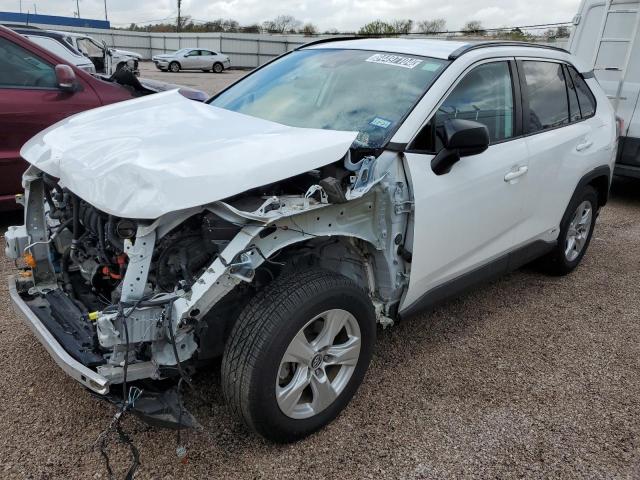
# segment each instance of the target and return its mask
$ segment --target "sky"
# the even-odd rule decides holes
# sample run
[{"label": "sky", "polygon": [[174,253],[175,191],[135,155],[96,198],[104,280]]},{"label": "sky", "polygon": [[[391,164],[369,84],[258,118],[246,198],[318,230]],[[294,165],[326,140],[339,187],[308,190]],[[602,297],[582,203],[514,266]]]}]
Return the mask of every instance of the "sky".
[{"label": "sky", "polygon": [[[340,31],[354,31],[364,24],[375,19],[390,20],[398,18],[409,18],[416,22],[427,19],[445,18],[448,30],[458,30],[469,20],[479,20],[487,28],[570,21],[577,11],[580,0],[265,0],[182,0],[182,13],[198,20],[211,20],[219,18],[231,18],[243,25],[262,22],[281,14],[291,15],[304,22],[312,22],[322,31],[336,28]],[[106,0],[109,20],[116,26],[166,19],[177,16],[177,0]],[[22,10],[44,14],[71,16],[76,9],[76,0],[0,0],[0,11],[18,11],[22,3]],[[86,18],[104,19],[104,0],[78,0],[81,17]]]}]

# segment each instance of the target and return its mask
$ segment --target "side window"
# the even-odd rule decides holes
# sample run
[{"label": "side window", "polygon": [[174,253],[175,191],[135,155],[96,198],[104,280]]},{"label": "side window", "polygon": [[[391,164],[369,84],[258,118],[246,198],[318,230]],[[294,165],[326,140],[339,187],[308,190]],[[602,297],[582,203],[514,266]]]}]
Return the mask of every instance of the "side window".
[{"label": "side window", "polygon": [[595,97],[582,77],[573,66],[568,66],[567,68],[574,85],[577,95],[582,116],[582,118],[587,118],[595,115],[596,105]]},{"label": "side window", "polygon": [[569,123],[569,108],[566,88],[562,65],[557,63],[538,61],[522,61],[529,107],[529,115],[524,124],[528,124],[528,134],[559,126]]},{"label": "side window", "polygon": [[200,50],[191,50],[193,51],[189,52],[187,56],[191,57],[192,56],[200,56]]},{"label": "side window", "polygon": [[0,70],[0,88],[57,88],[57,83],[54,68],[34,54],[23,48],[3,38],[0,38],[0,56],[3,60],[3,66]]},{"label": "side window", "polygon": [[510,68],[508,62],[493,62],[481,65],[475,68],[460,81],[442,104],[430,122],[415,139],[412,148],[416,150],[435,152],[439,151],[442,147],[441,137],[446,120],[456,118],[472,120],[482,123],[488,127],[491,143],[508,139],[514,136],[514,96]]},{"label": "side window", "polygon": [[573,82],[569,76],[566,65],[565,68],[565,78],[567,86],[568,97],[569,101],[569,107],[570,121],[572,122],[580,120],[582,118],[577,95],[575,87]]},{"label": "side window", "polygon": [[78,47],[82,53],[89,57],[102,57],[103,53],[102,49],[88,38],[82,38],[77,40]]}]

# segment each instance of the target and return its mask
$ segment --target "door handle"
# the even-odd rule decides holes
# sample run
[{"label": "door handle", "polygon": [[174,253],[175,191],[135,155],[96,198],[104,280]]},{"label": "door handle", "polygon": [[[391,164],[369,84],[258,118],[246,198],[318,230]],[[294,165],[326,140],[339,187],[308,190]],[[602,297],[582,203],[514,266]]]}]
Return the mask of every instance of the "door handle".
[{"label": "door handle", "polygon": [[528,166],[520,166],[517,170],[513,170],[507,173],[504,177],[504,181],[506,182],[510,182],[524,175],[528,172]]},{"label": "door handle", "polygon": [[575,147],[575,150],[579,152],[582,151],[583,151],[589,148],[593,145],[593,142],[589,140],[582,142]]}]

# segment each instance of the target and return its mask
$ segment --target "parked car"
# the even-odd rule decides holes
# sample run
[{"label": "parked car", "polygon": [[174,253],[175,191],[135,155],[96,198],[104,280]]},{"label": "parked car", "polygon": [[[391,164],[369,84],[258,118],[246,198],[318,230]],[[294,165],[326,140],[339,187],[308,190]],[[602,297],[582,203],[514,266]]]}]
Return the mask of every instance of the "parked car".
[{"label": "parked car", "polygon": [[19,208],[15,201],[15,195],[21,191],[21,176],[28,164],[20,157],[19,150],[26,141],[37,133],[60,120],[78,112],[148,94],[179,87],[184,95],[202,101],[208,96],[203,92],[174,85],[138,79],[126,69],[121,70],[111,77],[103,77],[91,75],[62,58],[11,30],[0,26],[0,60],[3,66],[0,72],[0,211]]},{"label": "parked car", "polygon": [[[11,300],[63,370],[96,394],[115,395],[127,391],[127,381],[181,378],[207,360],[222,356],[222,390],[229,405],[255,431],[276,442],[295,441],[331,422],[348,403],[362,382],[374,349],[377,323],[390,327],[397,319],[431,307],[469,287],[535,260],[554,276],[572,273],[585,255],[599,211],[607,202],[618,137],[613,110],[595,79],[565,50],[515,42],[472,43],[418,39],[320,40],[287,53],[236,82],[205,104],[188,101],[169,91],[75,116],[34,137],[21,150],[31,166],[25,174],[25,225],[10,228],[6,235],[7,254],[25,265],[10,283]],[[171,409],[164,403],[146,411],[161,411],[166,421]],[[139,407],[120,400],[125,409]]]},{"label": "parked car", "polygon": [[569,40],[569,50],[578,58],[584,62],[586,68],[592,71],[612,103],[621,123],[621,135],[615,173],[616,175],[640,179],[640,1],[636,0],[613,1],[599,0],[583,0],[574,21],[575,27]]},{"label": "parked car", "polygon": [[221,73],[230,67],[230,60],[228,56],[205,49],[193,48],[184,48],[172,53],[152,56],[152,60],[159,70],[177,73],[181,70],[201,70],[205,72],[210,71],[217,73]]},{"label": "parked car", "polygon": [[141,56],[132,52],[127,52],[107,47],[104,42],[100,42],[85,34],[40,29],[32,27],[26,28],[19,28],[13,27],[14,30],[37,44],[51,51],[57,55],[69,61],[80,68],[88,72],[109,75],[126,66],[133,70],[135,74],[139,74],[138,62]]}]

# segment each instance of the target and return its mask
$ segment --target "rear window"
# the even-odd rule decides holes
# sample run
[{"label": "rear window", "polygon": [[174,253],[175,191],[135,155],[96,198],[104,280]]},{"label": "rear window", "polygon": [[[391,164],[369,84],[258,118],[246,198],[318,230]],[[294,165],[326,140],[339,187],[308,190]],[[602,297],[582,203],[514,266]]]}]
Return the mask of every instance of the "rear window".
[{"label": "rear window", "polygon": [[532,133],[564,125],[569,123],[569,109],[566,85],[562,64],[549,62],[535,61],[524,61],[523,65],[529,109],[528,122],[528,132]]}]

